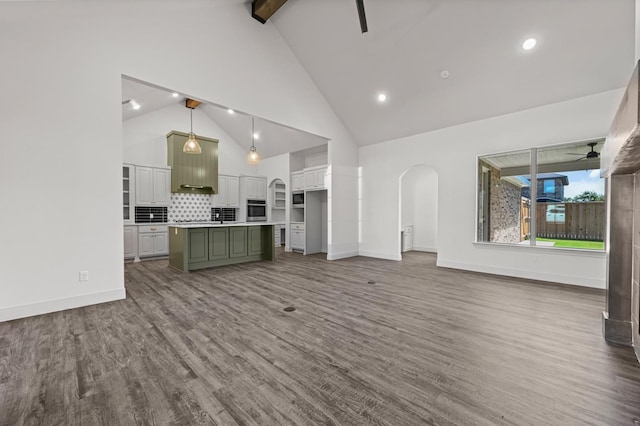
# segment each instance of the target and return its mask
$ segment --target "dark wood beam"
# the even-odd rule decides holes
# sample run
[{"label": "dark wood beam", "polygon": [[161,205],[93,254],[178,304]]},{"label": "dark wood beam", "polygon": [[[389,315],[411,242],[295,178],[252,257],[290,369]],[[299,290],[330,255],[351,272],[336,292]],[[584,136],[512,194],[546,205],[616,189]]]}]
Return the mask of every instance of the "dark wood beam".
[{"label": "dark wood beam", "polygon": [[201,104],[201,102],[193,99],[187,98],[185,103],[187,108],[195,109],[196,108]]},{"label": "dark wood beam", "polygon": [[263,24],[288,0],[253,0],[252,3],[252,17]]}]

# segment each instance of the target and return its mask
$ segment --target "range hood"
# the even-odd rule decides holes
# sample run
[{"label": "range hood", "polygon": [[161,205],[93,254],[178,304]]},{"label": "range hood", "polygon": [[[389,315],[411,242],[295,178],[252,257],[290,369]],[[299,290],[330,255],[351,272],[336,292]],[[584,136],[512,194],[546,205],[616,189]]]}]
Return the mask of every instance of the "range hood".
[{"label": "range hood", "polygon": [[207,194],[218,194],[218,140],[199,136],[195,136],[203,151],[199,154],[183,153],[183,147],[190,134],[173,130],[167,134],[167,157],[168,165],[172,168],[171,175],[171,193]]},{"label": "range hood", "polygon": [[601,177],[608,177],[612,175],[636,173],[640,168],[640,121],[639,72],[638,63],[636,66],[613,121],[601,154]]}]

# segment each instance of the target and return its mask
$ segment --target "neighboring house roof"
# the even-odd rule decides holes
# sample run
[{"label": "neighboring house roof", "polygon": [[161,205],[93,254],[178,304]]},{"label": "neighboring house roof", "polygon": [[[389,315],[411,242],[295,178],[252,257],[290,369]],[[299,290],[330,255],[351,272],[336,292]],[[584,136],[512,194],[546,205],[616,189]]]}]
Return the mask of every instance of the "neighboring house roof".
[{"label": "neighboring house roof", "polygon": [[552,179],[561,179],[563,185],[565,186],[569,184],[568,176],[564,175],[555,173],[541,173],[537,175],[537,180]]}]

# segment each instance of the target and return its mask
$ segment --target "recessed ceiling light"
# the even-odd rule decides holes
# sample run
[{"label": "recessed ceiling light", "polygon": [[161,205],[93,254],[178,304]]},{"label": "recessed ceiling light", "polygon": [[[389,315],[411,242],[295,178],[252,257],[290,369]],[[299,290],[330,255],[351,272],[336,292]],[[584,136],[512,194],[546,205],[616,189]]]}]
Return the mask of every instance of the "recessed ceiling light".
[{"label": "recessed ceiling light", "polygon": [[451,73],[447,70],[442,70],[439,75],[441,79],[445,79],[449,78],[450,74]]},{"label": "recessed ceiling light", "polygon": [[230,114],[234,114],[236,112],[232,109],[228,109],[228,113]]},{"label": "recessed ceiling light", "polygon": [[377,96],[378,103],[379,102],[386,102],[387,98],[387,95],[384,93],[379,93]]},{"label": "recessed ceiling light", "polygon": [[131,105],[134,110],[139,110],[141,107],[142,106],[135,101],[136,100],[131,100]]},{"label": "recessed ceiling light", "polygon": [[256,140],[260,139],[259,138],[259,133],[255,132],[253,135],[253,138]]},{"label": "recessed ceiling light", "polygon": [[177,97],[180,95],[176,92],[173,92],[172,95],[175,99]]},{"label": "recessed ceiling light", "polygon": [[533,49],[537,44],[537,39],[533,38],[527,38],[527,39],[523,41],[522,46],[523,49],[528,51],[529,50]]}]

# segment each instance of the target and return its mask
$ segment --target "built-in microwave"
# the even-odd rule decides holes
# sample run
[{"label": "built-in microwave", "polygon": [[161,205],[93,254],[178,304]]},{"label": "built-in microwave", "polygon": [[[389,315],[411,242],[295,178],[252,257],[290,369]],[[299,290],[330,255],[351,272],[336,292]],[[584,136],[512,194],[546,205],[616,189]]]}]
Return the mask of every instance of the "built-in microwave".
[{"label": "built-in microwave", "polygon": [[263,221],[267,221],[266,208],[266,201],[262,200],[247,200],[247,216],[246,221],[248,222]]},{"label": "built-in microwave", "polygon": [[304,207],[305,202],[304,199],[304,192],[300,191],[302,192],[293,192],[292,195],[292,206],[295,207]]}]

